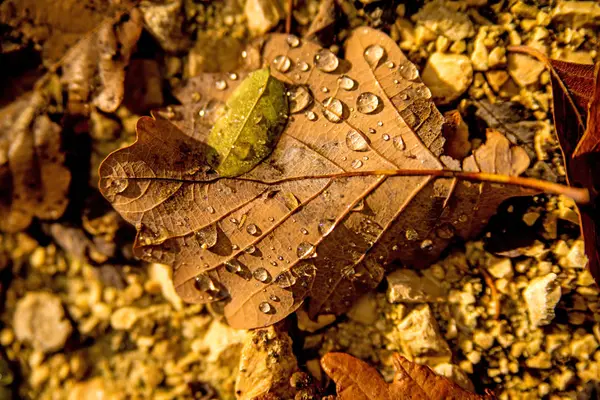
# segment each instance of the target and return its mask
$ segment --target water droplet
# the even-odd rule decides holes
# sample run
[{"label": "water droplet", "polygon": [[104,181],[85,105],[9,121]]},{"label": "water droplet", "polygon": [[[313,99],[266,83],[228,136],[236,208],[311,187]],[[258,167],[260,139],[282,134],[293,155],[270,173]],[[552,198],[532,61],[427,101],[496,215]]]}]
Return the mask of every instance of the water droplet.
[{"label": "water droplet", "polygon": [[357,160],[352,161],[351,166],[355,169],[360,169],[358,168],[362,167],[363,163],[361,160],[355,159]]},{"label": "water droplet", "polygon": [[328,93],[329,91],[330,90],[326,87],[322,87],[321,90],[323,93]]},{"label": "water droplet", "polygon": [[300,230],[302,234],[307,235],[309,234],[307,233],[309,233],[307,229],[303,228],[300,229]]},{"label": "water droplet", "polygon": [[242,58],[247,58],[248,54],[247,55],[247,51],[243,50],[241,54]]},{"label": "water droplet", "polygon": [[463,223],[467,221],[468,220],[468,216],[465,214],[463,214],[459,216],[459,221]]},{"label": "water droplet", "polygon": [[382,137],[384,141],[388,141],[390,140],[390,136],[388,134],[384,134]]},{"label": "water droplet", "polygon": [[381,127],[383,126],[383,122],[382,121],[378,121],[377,124],[380,128]]},{"label": "water droplet", "polygon": [[420,247],[423,250],[428,251],[432,250],[433,246],[433,242],[431,240],[427,239],[421,242]]},{"label": "water droplet", "polygon": [[291,62],[290,58],[284,55],[279,55],[274,58],[273,63],[277,71],[285,73],[285,72],[289,71],[291,66]]},{"label": "water droplet", "polygon": [[338,78],[338,81],[339,87],[345,90],[350,90],[354,89],[356,82],[351,78],[345,75],[342,75],[342,76]]},{"label": "water droplet", "polygon": [[198,275],[195,279],[195,285],[197,289],[201,291],[206,292],[213,295],[219,293],[219,290],[212,278],[206,275]]},{"label": "water droplet", "polygon": [[247,142],[239,141],[241,142],[236,142],[236,144],[232,146],[232,152],[238,159],[242,160],[246,160],[250,159],[254,156],[254,152],[252,144]]},{"label": "water droplet", "polygon": [[329,50],[325,48],[318,50],[314,58],[314,65],[320,70],[324,72],[331,72],[337,69],[339,65],[339,60],[336,55]]},{"label": "water droplet", "polygon": [[387,66],[389,69],[393,69],[395,66],[395,64],[391,61],[390,60],[387,64]]},{"label": "water droplet", "polygon": [[379,64],[381,60],[385,57],[386,53],[385,49],[379,45],[369,45],[365,50],[363,55],[365,59],[372,69],[375,69]]},{"label": "water droplet", "polygon": [[376,111],[380,105],[380,100],[378,96],[372,93],[368,92],[364,92],[359,95],[357,99],[357,110],[364,114],[368,114],[372,113]]},{"label": "water droplet", "polygon": [[280,298],[278,296],[274,295],[270,295],[269,298],[271,301],[278,302],[280,301]]},{"label": "water droplet", "polygon": [[251,235],[256,236],[260,235],[260,230],[256,224],[249,224],[246,229],[247,233]]},{"label": "water droplet", "polygon": [[216,89],[221,91],[226,89],[227,87],[227,82],[224,80],[217,80],[215,83],[215,87]]},{"label": "water droplet", "polygon": [[370,134],[375,134],[376,132],[376,130],[372,128],[369,128],[368,131]]},{"label": "water droplet", "polygon": [[347,133],[346,138],[346,144],[350,150],[362,152],[369,150],[369,145],[368,140],[363,134],[356,130],[352,129]]},{"label": "water droplet", "polygon": [[237,80],[238,78],[238,77],[237,73],[230,73],[229,76],[230,79],[233,80]]},{"label": "water droplet", "polygon": [[115,179],[110,182],[110,187],[114,189],[116,193],[121,193],[127,189],[128,185],[128,179]]},{"label": "water droplet", "polygon": [[320,234],[324,236],[328,234],[334,229],[335,225],[335,221],[331,219],[324,219],[319,222],[318,226],[318,230]]},{"label": "water droplet", "polygon": [[212,224],[201,229],[195,232],[195,237],[201,247],[205,249],[210,248],[216,245],[218,236],[217,233],[216,225]]},{"label": "water droplet", "polygon": [[365,208],[365,204],[364,199],[360,199],[354,206],[351,210],[351,211],[355,212],[359,212],[364,210]]},{"label": "water droplet", "polygon": [[315,121],[317,118],[316,114],[312,111],[307,111],[305,114],[306,118],[311,121]]},{"label": "water droplet", "polygon": [[305,72],[309,70],[310,68],[311,67],[307,63],[303,61],[299,61],[297,64],[297,65],[300,70],[300,71]]},{"label": "water droplet", "polygon": [[225,265],[227,271],[231,273],[238,273],[242,271],[243,270],[243,266],[242,265],[239,261],[235,259],[230,259],[232,260],[225,261],[224,265]]},{"label": "water droplet", "polygon": [[313,256],[316,255],[315,250],[315,246],[307,242],[301,242],[298,246],[296,251],[297,255],[300,259],[308,258]]},{"label": "water droplet", "polygon": [[251,245],[247,247],[244,251],[248,254],[252,254],[256,252],[256,247],[253,245]]},{"label": "water droplet", "polygon": [[430,99],[432,97],[432,93],[430,89],[424,85],[419,85],[415,90],[418,95],[422,98],[426,99]]},{"label": "water droplet", "polygon": [[408,80],[414,80],[418,78],[419,74],[419,73],[415,65],[410,62],[407,61],[407,62],[401,65],[398,69],[403,77]]},{"label": "water droplet", "polygon": [[215,213],[215,209],[211,206],[209,206],[208,205],[207,210],[210,214],[214,214]]},{"label": "water droplet", "polygon": [[340,100],[336,98],[329,97],[324,100],[323,106],[324,104],[324,108],[322,111],[327,120],[331,122],[337,123],[342,120],[343,113],[343,109],[344,105]]},{"label": "water droplet", "polygon": [[291,34],[286,37],[286,42],[291,48],[295,48],[299,46],[300,44],[300,39],[296,36]]},{"label": "water droplet", "polygon": [[266,302],[261,302],[259,305],[259,309],[262,313],[267,314],[269,314],[273,312],[273,308],[270,303]]},{"label": "water droplet", "polygon": [[405,143],[401,136],[396,136],[395,138],[394,136],[393,143],[394,147],[398,149],[399,150],[404,150],[406,147]]},{"label": "water droplet", "polygon": [[267,282],[271,278],[269,273],[266,269],[261,267],[261,268],[256,269],[253,273],[253,277],[257,280],[263,283]]},{"label": "water droplet", "polygon": [[275,284],[282,288],[288,288],[292,286],[296,283],[297,279],[290,271],[284,271],[276,276],[274,280]]},{"label": "water droplet", "polygon": [[288,92],[289,104],[289,109],[290,113],[297,113],[303,111],[308,105],[312,103],[313,99],[308,89],[304,86],[296,86],[291,88]]},{"label": "water droplet", "polygon": [[415,229],[411,228],[408,228],[405,233],[405,236],[407,240],[413,241],[418,239],[419,237],[418,233]]},{"label": "water droplet", "polygon": [[452,238],[455,234],[455,230],[454,226],[448,223],[445,223],[436,229],[436,235],[441,238],[444,239],[448,239]]}]

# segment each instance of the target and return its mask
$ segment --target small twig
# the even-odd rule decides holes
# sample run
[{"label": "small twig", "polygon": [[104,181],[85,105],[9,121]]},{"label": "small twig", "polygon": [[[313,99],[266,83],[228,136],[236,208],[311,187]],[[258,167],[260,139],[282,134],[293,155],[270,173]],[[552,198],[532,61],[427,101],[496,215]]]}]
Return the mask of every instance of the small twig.
[{"label": "small twig", "polygon": [[490,289],[491,293],[491,300],[494,305],[494,312],[492,316],[494,320],[499,319],[500,313],[500,297],[494,281],[488,271],[481,267],[479,268],[487,285]]},{"label": "small twig", "polygon": [[288,0],[287,3],[287,12],[285,28],[287,34],[291,33],[292,16],[293,8],[293,0]]}]

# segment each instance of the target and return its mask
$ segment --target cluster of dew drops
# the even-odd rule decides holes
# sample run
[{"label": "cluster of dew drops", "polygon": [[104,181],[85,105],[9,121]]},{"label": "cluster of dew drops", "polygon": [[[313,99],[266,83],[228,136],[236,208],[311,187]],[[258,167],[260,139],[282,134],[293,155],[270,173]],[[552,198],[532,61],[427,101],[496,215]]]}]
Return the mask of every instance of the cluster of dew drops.
[{"label": "cluster of dew drops", "polygon": [[[284,271],[273,279],[268,271],[261,267],[250,273],[246,267],[235,258],[224,262],[227,271],[244,277],[251,277],[262,283],[274,283],[283,288],[288,288],[296,284],[297,277],[290,271]],[[314,111],[305,109],[313,102],[313,97],[305,85],[298,85],[290,88],[287,92],[291,115],[303,112],[308,121],[315,121],[319,118]],[[315,53],[313,60],[313,67],[327,73],[333,73],[339,68],[340,60],[330,49],[322,48]],[[363,114],[372,114],[380,111],[383,106],[382,101],[375,93],[363,92],[356,97],[356,110]],[[324,99],[322,113],[329,122],[338,123],[343,120],[344,104],[333,95]],[[370,139],[357,129],[350,129],[347,133],[345,142],[350,151],[365,152],[369,150]],[[386,50],[380,45],[375,44],[367,46],[363,53],[364,58],[373,71],[386,59]],[[209,294],[219,293],[219,289],[212,279],[205,275],[199,275],[196,279],[196,288]],[[274,69],[285,74],[292,69],[293,61],[286,55],[277,55],[272,62]],[[414,82],[419,76],[418,70],[411,62],[398,66],[398,70],[403,78]],[[298,245],[296,253],[299,259],[307,258],[316,256],[315,245],[303,241]],[[346,75],[340,75],[337,81],[339,89],[350,91],[357,87],[357,81]],[[401,136],[392,137],[388,134],[382,134],[382,140],[391,141],[397,150],[405,150],[406,146]],[[318,229],[322,235],[328,234],[335,225],[333,220],[324,220],[319,222]],[[265,314],[276,313],[272,303],[263,301],[258,306],[259,311]],[[291,49],[301,46],[301,40],[296,35],[287,35],[286,42]],[[261,231],[254,223],[246,226],[247,234],[260,237]],[[307,72],[312,68],[306,61],[298,60],[295,67],[302,72]],[[218,91],[227,89],[228,85],[225,79],[215,81],[215,87]],[[406,231],[407,239],[414,240],[418,235],[412,228]],[[363,162],[356,158],[351,164],[354,169],[362,168]],[[244,249],[247,254],[252,254],[257,250],[253,244]],[[421,246],[425,250],[432,246],[431,240],[424,240]],[[391,70],[397,67],[392,60],[384,64]],[[273,302],[281,301],[276,295],[270,295],[269,299]],[[232,80],[238,79],[237,74],[231,73],[228,77]],[[425,97],[431,97],[429,89],[425,88]],[[375,134],[377,129],[370,128],[368,133]],[[323,87],[321,92],[328,93],[329,88]],[[402,94],[403,100],[408,100],[408,94]],[[384,122],[378,121],[378,127],[382,127]],[[440,236],[451,235],[453,234],[444,232]],[[242,57],[247,57],[246,52],[242,52]],[[301,233],[308,234],[305,228]],[[395,85],[399,83],[398,79],[394,81]]]}]

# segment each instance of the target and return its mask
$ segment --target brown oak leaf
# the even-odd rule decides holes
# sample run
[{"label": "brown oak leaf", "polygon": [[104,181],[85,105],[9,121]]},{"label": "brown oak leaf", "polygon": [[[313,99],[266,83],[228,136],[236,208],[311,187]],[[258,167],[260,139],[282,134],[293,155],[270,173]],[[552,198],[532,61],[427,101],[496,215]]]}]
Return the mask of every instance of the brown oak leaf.
[{"label": "brown oak leaf", "polygon": [[224,314],[232,327],[253,328],[273,324],[306,303],[312,318],[321,313],[343,313],[358,294],[376,286],[395,260],[418,268],[434,261],[454,238],[467,238],[478,232],[505,198],[532,192],[519,187],[487,182],[468,182],[443,173],[451,169],[477,178],[489,174],[504,174],[504,182],[526,170],[529,160],[522,149],[512,146],[501,134],[489,130],[487,142],[461,163],[443,155],[442,117],[431,100],[431,93],[420,81],[416,67],[404,56],[391,37],[373,29],[358,28],[347,41],[343,60],[314,43],[283,35],[268,36],[261,53],[264,63],[271,66],[272,74],[289,86],[291,114],[287,125],[271,155],[251,171],[235,178],[219,178],[206,162],[206,136],[224,102],[240,82],[244,72],[233,75],[204,74],[193,79],[177,95],[185,105],[158,112],[155,119],[144,117],[138,122],[136,143],[111,154],[100,167],[100,190],[120,214],[138,229],[133,253],[145,260],[173,265],[175,289],[185,301],[203,303],[224,300]]},{"label": "brown oak leaf", "polygon": [[467,391],[445,377],[437,375],[429,367],[412,362],[398,354],[394,354],[394,366],[396,373],[391,383],[386,383],[378,371],[367,363],[345,353],[329,353],[321,358],[321,364],[326,373],[333,379],[336,384],[338,400],[400,400],[404,399],[421,400],[492,400],[496,398],[491,394],[479,395]]},{"label": "brown oak leaf", "polygon": [[600,65],[581,64],[549,59],[543,54],[533,49],[525,47],[517,47],[512,50],[526,53],[543,61],[547,66],[551,74],[553,101],[554,124],[565,163],[568,183],[572,186],[587,188],[596,199],[589,204],[579,206],[580,227],[585,244],[585,250],[588,260],[588,268],[598,284],[600,281],[600,233],[596,222],[600,220],[600,206],[597,194],[600,183],[600,130],[599,126],[600,110],[600,81],[599,77]]}]

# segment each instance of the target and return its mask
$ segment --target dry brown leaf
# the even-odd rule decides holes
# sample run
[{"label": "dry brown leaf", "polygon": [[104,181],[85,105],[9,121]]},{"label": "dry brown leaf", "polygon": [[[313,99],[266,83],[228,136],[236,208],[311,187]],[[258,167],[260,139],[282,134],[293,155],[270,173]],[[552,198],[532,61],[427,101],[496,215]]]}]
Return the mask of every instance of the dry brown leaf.
[{"label": "dry brown leaf", "polygon": [[406,359],[398,354],[394,354],[394,366],[396,370],[396,374],[392,383],[387,384],[377,370],[365,362],[347,354],[341,353],[327,353],[321,360],[321,364],[326,373],[336,382],[337,396],[339,400],[399,400],[403,399],[422,400],[492,400],[496,397],[490,394],[478,395],[467,391],[445,377],[439,376],[426,366],[417,364]]},{"label": "dry brown leaf", "polygon": [[34,217],[45,219],[56,219],[62,215],[68,203],[67,196],[71,175],[69,171],[63,164],[65,158],[61,151],[61,128],[45,114],[40,112],[46,101],[40,93],[34,92],[23,97],[0,110],[0,231],[15,232],[26,228]]},{"label": "dry brown leaf", "polygon": [[[549,59],[538,51],[524,47],[518,47],[513,50],[524,52],[543,61],[551,71],[554,123],[565,163],[568,183],[572,186],[587,188],[594,196],[600,186],[600,134],[598,126],[598,119],[600,111],[600,81],[599,77],[600,63],[595,66],[590,64],[579,64]],[[600,233],[596,222],[600,220],[600,205],[596,195],[595,203],[579,206],[580,225],[585,244],[585,251],[588,258],[588,267],[596,282],[600,284]]]},{"label": "dry brown leaf", "polygon": [[[202,303],[225,299],[224,314],[231,325],[242,329],[271,325],[300,307],[308,297],[309,315],[344,312],[358,294],[377,285],[393,261],[419,267],[434,261],[454,237],[467,238],[480,230],[504,198],[525,193],[521,188],[487,183],[474,183],[430,176],[401,176],[403,171],[439,171],[444,168],[460,169],[460,163],[442,156],[442,117],[433,104],[431,94],[418,78],[418,72],[389,36],[367,27],[355,30],[345,45],[346,60],[339,60],[313,43],[301,40],[297,46],[287,35],[274,35],[266,40],[262,55],[275,76],[294,88],[301,84],[311,95],[312,101],[306,104],[293,100],[289,122],[272,154],[253,170],[237,178],[219,179],[204,161],[206,136],[221,104],[239,83],[242,73],[232,79],[204,73],[177,94],[186,104],[183,108],[166,110],[156,120],[145,117],[138,122],[136,143],[109,156],[100,167],[100,189],[118,212],[138,229],[134,251],[137,257],[174,266],[174,286],[185,301]],[[511,146],[502,135],[490,130],[487,142],[463,162],[465,171],[518,175],[527,168],[528,160],[522,150]],[[328,97],[335,97],[334,105],[342,105],[341,117],[326,106]],[[290,69],[278,68],[284,57],[290,60]]]}]

